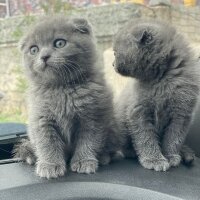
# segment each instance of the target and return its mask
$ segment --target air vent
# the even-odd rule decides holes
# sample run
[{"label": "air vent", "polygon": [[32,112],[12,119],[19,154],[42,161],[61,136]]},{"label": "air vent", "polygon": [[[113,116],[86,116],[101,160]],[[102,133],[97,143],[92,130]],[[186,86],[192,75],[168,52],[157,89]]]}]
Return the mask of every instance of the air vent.
[{"label": "air vent", "polygon": [[14,159],[12,158],[12,154],[13,146],[23,138],[25,138],[27,137],[26,130],[26,125],[18,123],[0,123],[0,164],[6,164],[20,161],[18,159]]}]

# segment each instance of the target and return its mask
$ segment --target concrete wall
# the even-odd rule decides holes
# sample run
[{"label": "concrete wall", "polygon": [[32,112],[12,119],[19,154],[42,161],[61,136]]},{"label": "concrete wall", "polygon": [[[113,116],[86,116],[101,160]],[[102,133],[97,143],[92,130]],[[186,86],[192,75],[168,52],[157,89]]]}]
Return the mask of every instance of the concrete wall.
[{"label": "concrete wall", "polygon": [[[177,7],[171,6],[162,6],[148,7],[137,4],[122,4],[110,5],[79,10],[68,11],[66,15],[77,17],[84,17],[90,21],[93,26],[94,34],[97,39],[98,48],[102,52],[112,47],[112,41],[113,37],[120,27],[124,25],[127,21],[131,19],[136,21],[141,18],[145,18],[162,19],[177,27],[178,31],[185,35],[186,37],[193,45],[196,48],[200,42],[200,7],[186,8],[182,6]],[[26,117],[24,110],[26,110],[24,98],[24,93],[26,86],[26,82],[21,71],[21,63],[20,54],[16,46],[17,43],[21,37],[30,27],[32,25],[38,21],[42,16],[23,16],[21,17],[9,18],[0,21],[0,115],[3,113],[19,113],[25,116],[21,116],[24,120]],[[111,52],[104,55],[106,76],[112,84],[115,77],[111,71],[111,65],[113,57]],[[196,52],[200,55],[199,47]],[[114,87],[116,91],[118,86]]]},{"label": "concrete wall", "polygon": [[[179,30],[189,37],[193,41],[200,42],[200,7],[194,7],[174,6],[162,6],[148,7],[138,4],[129,3],[125,4],[119,4],[103,6],[88,8],[87,9],[75,10],[66,12],[66,15],[78,17],[85,17],[90,21],[94,28],[94,32],[96,37],[99,42],[104,43],[110,42],[110,41],[119,28],[124,25],[127,21],[131,19],[136,20],[139,18],[156,18],[167,21],[172,24],[176,26]],[[6,44],[10,43],[17,42],[23,33],[29,29],[31,25],[38,21],[42,16],[25,16],[20,17],[9,18],[0,21],[0,44]]]}]

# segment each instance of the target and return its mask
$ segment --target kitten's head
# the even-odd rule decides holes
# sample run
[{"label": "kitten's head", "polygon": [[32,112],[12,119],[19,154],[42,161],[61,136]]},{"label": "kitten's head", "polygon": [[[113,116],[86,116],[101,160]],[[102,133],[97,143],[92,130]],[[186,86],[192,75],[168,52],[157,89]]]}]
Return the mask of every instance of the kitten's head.
[{"label": "kitten's head", "polygon": [[159,73],[163,73],[166,69],[166,64],[168,56],[172,48],[171,42],[175,33],[175,29],[167,24],[158,22],[150,21],[143,21],[136,23],[131,21],[118,32],[115,39],[114,44],[114,51],[115,57],[114,66],[117,72],[125,76],[134,77],[141,80],[147,80],[156,78]]},{"label": "kitten's head", "polygon": [[85,19],[68,19],[65,17],[59,16],[48,19],[46,19],[35,26],[24,38],[20,43],[21,49],[24,55],[24,63],[27,74],[30,79],[37,83],[42,83],[55,85],[58,84],[70,84],[79,83],[85,79],[89,75],[91,68],[95,61],[96,56],[95,53],[95,46],[93,42],[92,31],[90,26]]}]

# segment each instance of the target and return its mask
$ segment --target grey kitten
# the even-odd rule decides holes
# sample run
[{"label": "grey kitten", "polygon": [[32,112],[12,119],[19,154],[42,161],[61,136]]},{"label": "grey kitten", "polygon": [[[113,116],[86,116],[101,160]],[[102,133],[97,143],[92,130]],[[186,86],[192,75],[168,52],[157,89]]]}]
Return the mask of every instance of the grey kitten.
[{"label": "grey kitten", "polygon": [[53,178],[64,175],[66,171],[66,162],[70,161],[70,166],[72,171],[80,173],[93,173],[97,170],[100,158],[105,162],[109,162],[109,158],[108,154],[113,152],[118,139],[115,135],[116,124],[114,126],[112,99],[110,91],[106,86],[101,67],[97,62],[96,49],[93,39],[91,27],[85,19],[69,19],[60,16],[51,18],[39,23],[22,41],[21,46],[24,56],[24,60],[25,72],[29,82],[28,103],[29,115],[28,132],[29,140],[23,140],[21,144],[17,145],[14,151],[16,155],[30,164],[36,163],[36,172],[40,177]]},{"label": "grey kitten", "polygon": [[181,153],[188,162],[194,159],[193,154],[187,146],[182,146],[186,138],[199,92],[199,75],[197,69],[198,65],[194,59],[186,42],[181,35],[177,33],[173,27],[163,22],[149,21],[143,21],[137,22],[131,21],[119,31],[115,38],[114,45],[115,59],[114,66],[117,72],[122,75],[132,77],[136,79],[136,83],[130,82],[122,93],[117,104],[116,114],[122,130],[120,131],[128,132],[134,148],[142,166],[148,169],[153,169],[157,171],[165,171],[171,166],[178,166],[181,160]]}]

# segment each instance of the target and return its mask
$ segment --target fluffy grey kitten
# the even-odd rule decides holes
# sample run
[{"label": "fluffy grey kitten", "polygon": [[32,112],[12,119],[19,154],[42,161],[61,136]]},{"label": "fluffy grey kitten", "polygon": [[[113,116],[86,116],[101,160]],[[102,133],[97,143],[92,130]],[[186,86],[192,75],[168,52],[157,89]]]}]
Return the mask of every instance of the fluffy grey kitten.
[{"label": "fluffy grey kitten", "polygon": [[97,169],[99,163],[99,159],[103,158],[107,163],[109,158],[105,154],[114,152],[114,144],[118,137],[115,137],[115,128],[113,116],[112,97],[110,91],[106,86],[101,67],[98,65],[95,45],[93,41],[92,31],[86,20],[82,19],[69,19],[60,16],[51,18],[41,22],[32,30],[27,35],[21,43],[21,47],[24,57],[25,72],[29,81],[28,102],[29,117],[28,130],[29,140],[24,140],[14,150],[16,155],[30,164],[36,163],[36,172],[40,177],[53,178],[64,175],[66,171],[66,162],[70,161],[70,166],[72,171],[80,173],[94,173]]},{"label": "fluffy grey kitten", "polygon": [[134,148],[142,166],[148,169],[153,169],[157,171],[165,171],[171,166],[178,166],[181,160],[181,153],[183,153],[184,158],[190,162],[193,158],[193,154],[188,147],[182,146],[186,138],[199,92],[199,76],[197,70],[197,64],[193,57],[187,44],[182,36],[176,32],[174,28],[164,22],[148,21],[143,21],[137,22],[131,21],[119,31],[115,38],[114,45],[115,59],[114,66],[117,72],[122,75],[132,77],[136,79],[136,83],[130,82],[122,93],[116,107],[117,109],[116,114],[122,130],[120,131],[128,132]]}]

